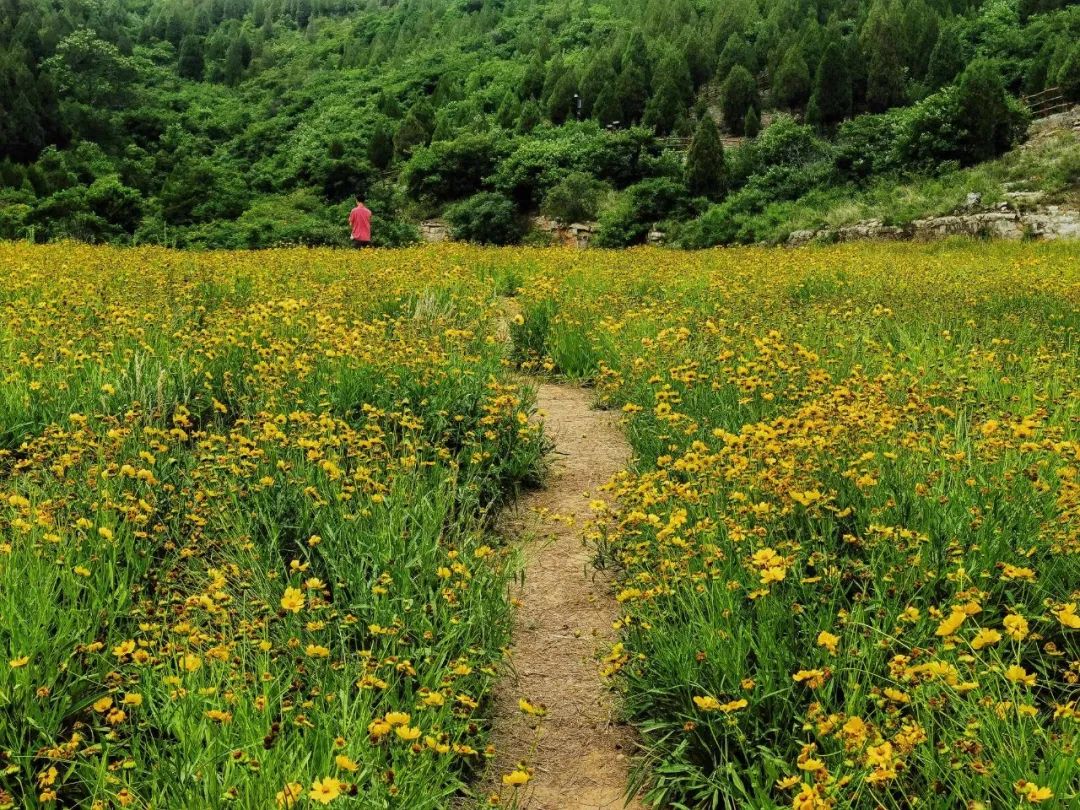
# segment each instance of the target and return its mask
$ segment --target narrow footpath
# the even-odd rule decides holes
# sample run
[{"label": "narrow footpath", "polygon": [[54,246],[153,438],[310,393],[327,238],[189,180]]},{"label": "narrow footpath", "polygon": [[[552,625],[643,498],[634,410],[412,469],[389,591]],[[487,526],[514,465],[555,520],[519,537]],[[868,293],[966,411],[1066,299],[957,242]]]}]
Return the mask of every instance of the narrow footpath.
[{"label": "narrow footpath", "polygon": [[[511,667],[495,691],[494,739],[497,755],[490,788],[503,794],[505,807],[512,790],[498,781],[522,762],[533,771],[529,784],[517,789],[516,807],[525,810],[641,810],[636,798],[626,805],[628,769],[634,749],[633,729],[618,722],[614,694],[601,678],[597,657],[617,639],[611,623],[619,615],[606,576],[593,570],[590,551],[582,544],[582,528],[592,513],[589,505],[600,487],[629,462],[630,450],[618,426],[618,415],[590,409],[591,394],[580,388],[543,383],[538,389],[538,406],[548,436],[554,441],[553,468],[544,488],[527,494],[504,515],[506,533],[521,539],[525,556],[524,583],[515,587],[512,596],[519,601],[513,636]],[[546,706],[543,718],[519,710],[521,697],[534,706]]]}]

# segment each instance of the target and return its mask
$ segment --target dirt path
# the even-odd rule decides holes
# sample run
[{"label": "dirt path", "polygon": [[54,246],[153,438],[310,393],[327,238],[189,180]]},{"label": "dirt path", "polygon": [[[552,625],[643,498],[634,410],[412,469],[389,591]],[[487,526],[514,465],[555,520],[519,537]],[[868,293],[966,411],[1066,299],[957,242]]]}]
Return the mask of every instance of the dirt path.
[{"label": "dirt path", "polygon": [[[530,782],[517,790],[517,807],[533,810],[612,810],[642,807],[636,800],[625,806],[628,765],[634,742],[631,728],[618,724],[613,695],[600,676],[596,653],[616,639],[611,623],[618,613],[607,580],[592,569],[590,552],[581,541],[581,528],[591,513],[589,504],[596,490],[628,463],[630,451],[613,414],[590,409],[590,394],[579,388],[544,384],[538,390],[538,406],[555,447],[553,470],[545,488],[528,494],[505,517],[505,528],[525,541],[525,583],[512,594],[521,603],[517,611],[512,652],[512,670],[496,688],[494,738],[497,756],[490,789],[502,792],[505,806],[512,790],[501,785],[501,777],[523,761],[533,772]],[[542,719],[519,711],[519,698],[547,706],[547,714]]]}]

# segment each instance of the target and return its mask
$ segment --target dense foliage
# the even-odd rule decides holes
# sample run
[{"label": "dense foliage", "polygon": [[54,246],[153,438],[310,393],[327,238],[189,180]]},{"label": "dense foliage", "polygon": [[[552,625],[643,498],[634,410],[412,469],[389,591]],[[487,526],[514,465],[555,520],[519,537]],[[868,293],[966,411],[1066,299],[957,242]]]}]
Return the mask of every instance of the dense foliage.
[{"label": "dense foliage", "polygon": [[[896,117],[885,129],[902,140],[908,105],[917,104],[935,122],[931,142],[914,150],[889,140],[890,171],[921,171],[945,159],[970,163],[1002,150],[1023,128],[987,120],[1015,104],[1006,98],[1057,84],[1075,98],[1080,90],[1080,9],[1064,0],[876,0],[866,3],[741,0],[723,4],[692,0],[543,0],[147,0],[75,0],[59,6],[49,0],[1,0],[0,19],[0,236],[242,247],[290,242],[342,244],[344,204],[357,189],[376,203],[375,242],[394,244],[416,237],[412,222],[474,193],[497,192],[511,196],[523,214],[537,210],[549,190],[571,172],[587,172],[618,191],[646,179],[684,180],[680,154],[665,155],[657,136],[692,135],[707,116],[729,133],[756,132],[778,109],[793,112],[829,139],[843,120],[868,111]],[[963,74],[976,104],[955,98]],[[732,172],[726,186],[735,193],[750,177]],[[827,186],[851,180],[839,172],[818,180]],[[979,81],[966,71],[973,61],[982,66]],[[690,183],[701,194],[700,172]]]}]

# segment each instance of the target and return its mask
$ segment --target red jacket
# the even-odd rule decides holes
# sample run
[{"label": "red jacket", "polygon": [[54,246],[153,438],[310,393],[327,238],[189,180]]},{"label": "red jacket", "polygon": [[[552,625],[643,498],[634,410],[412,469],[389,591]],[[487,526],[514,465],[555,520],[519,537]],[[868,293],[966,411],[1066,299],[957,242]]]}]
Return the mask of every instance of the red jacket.
[{"label": "red jacket", "polygon": [[349,220],[352,232],[352,239],[357,241],[368,242],[371,238],[371,219],[372,213],[363,203],[359,203],[350,213]]}]

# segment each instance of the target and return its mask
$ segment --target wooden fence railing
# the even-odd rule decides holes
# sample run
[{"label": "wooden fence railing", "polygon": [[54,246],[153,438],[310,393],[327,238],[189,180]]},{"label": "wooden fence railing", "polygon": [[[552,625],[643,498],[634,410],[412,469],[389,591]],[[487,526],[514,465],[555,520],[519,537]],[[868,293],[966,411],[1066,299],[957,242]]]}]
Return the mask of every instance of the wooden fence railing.
[{"label": "wooden fence railing", "polygon": [[[665,147],[674,151],[679,151],[684,152],[689,150],[693,139],[689,137],[669,136],[657,138],[657,141]],[[740,146],[745,142],[745,138],[736,136],[722,136],[721,140],[725,149],[734,148]]]},{"label": "wooden fence railing", "polygon": [[1043,118],[1069,109],[1071,105],[1066,99],[1060,87],[1051,87],[1037,93],[1023,96],[1022,100],[1031,111],[1034,118]]}]

